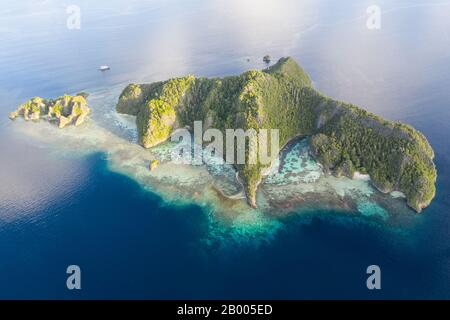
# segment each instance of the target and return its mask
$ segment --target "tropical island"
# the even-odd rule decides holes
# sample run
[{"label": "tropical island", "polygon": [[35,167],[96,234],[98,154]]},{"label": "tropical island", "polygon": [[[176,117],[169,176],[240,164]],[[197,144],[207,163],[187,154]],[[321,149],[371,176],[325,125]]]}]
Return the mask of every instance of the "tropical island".
[{"label": "tropical island", "polygon": [[27,101],[19,106],[18,109],[10,113],[9,116],[12,120],[20,116],[22,116],[26,121],[30,120],[37,121],[43,118],[47,119],[49,122],[57,124],[59,128],[63,128],[71,124],[78,126],[83,123],[90,112],[90,109],[87,104],[86,99],[89,94],[82,92],[73,96],[65,95],[55,99],[44,99],[40,97],[35,97]]},{"label": "tropical island", "polygon": [[[123,90],[116,107],[117,112],[135,116],[140,144],[146,148],[151,148],[169,139],[174,130],[181,128],[192,128],[194,121],[203,121],[203,129],[216,128],[223,132],[227,129],[235,128],[260,130],[274,128],[279,129],[280,142],[282,146],[297,137],[308,137],[311,150],[316,159],[330,173],[352,177],[358,173],[370,175],[372,184],[383,193],[395,191],[403,193],[409,206],[419,212],[430,204],[435,195],[435,185],[437,174],[433,161],[434,153],[425,136],[407,124],[386,120],[354,105],[331,99],[314,89],[308,74],[291,58],[282,58],[274,65],[264,70],[251,70],[240,75],[221,78],[197,78],[192,75],[148,84],[130,84]],[[248,203],[256,208],[256,191],[268,167],[257,159],[257,163],[235,164],[239,179],[243,184]]]},{"label": "tropical island", "polygon": [[[145,148],[151,148],[168,140],[176,129],[185,128],[192,130],[195,121],[203,121],[202,131],[213,128],[223,132],[227,129],[252,129],[258,132],[263,129],[279,129],[279,145],[284,146],[298,137],[307,138],[311,153],[326,171],[337,176],[357,177],[362,174],[369,175],[372,185],[382,193],[401,192],[410,207],[419,212],[430,204],[435,195],[437,172],[433,162],[434,152],[424,135],[409,125],[384,119],[354,105],[329,98],[314,89],[308,74],[290,57],[282,58],[275,64],[263,70],[250,70],[240,75],[221,78],[197,78],[191,75],[148,84],[129,84],[122,92],[116,106],[116,112],[135,116],[139,142]],[[90,112],[86,99],[87,93],[79,93],[73,96],[65,95],[55,99],[31,98],[8,115],[12,119],[19,117],[34,121],[45,119],[61,128],[71,125],[78,126],[84,122]],[[243,164],[234,163],[238,180],[243,187],[249,206],[256,207],[256,192],[271,164],[263,163],[258,155],[255,163],[247,161]],[[149,165],[149,170],[154,171],[160,163],[155,159]],[[249,145],[245,144],[245,157],[249,157]]]}]

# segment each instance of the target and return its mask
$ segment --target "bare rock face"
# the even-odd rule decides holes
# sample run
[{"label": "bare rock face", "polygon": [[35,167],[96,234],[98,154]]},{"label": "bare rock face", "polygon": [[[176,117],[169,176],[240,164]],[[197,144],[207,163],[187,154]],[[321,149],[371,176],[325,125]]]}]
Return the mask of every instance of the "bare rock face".
[{"label": "bare rock face", "polygon": [[154,171],[157,167],[159,164],[159,160],[155,160],[157,159],[153,160],[152,160],[149,167],[150,171]]},{"label": "bare rock face", "polygon": [[15,111],[9,113],[9,117],[12,121],[13,120],[19,116],[19,112]]},{"label": "bare rock face", "polygon": [[59,125],[58,125],[60,129],[65,127],[67,124],[71,123],[72,119],[72,117],[71,116],[67,117],[61,115],[59,118]]},{"label": "bare rock face", "polygon": [[79,126],[80,125],[84,122],[87,115],[87,113],[82,113],[84,114],[80,114],[77,118],[75,122],[75,126]]},{"label": "bare rock face", "polygon": [[85,120],[90,111],[86,101],[87,94],[81,93],[74,96],[65,95],[55,99],[45,99],[37,97],[31,99],[19,106],[17,110],[10,113],[9,118],[13,120],[22,115],[25,120],[28,120],[38,121],[45,116],[46,119],[51,122],[56,122],[59,128],[63,128],[69,125],[73,124],[77,126],[81,125]]}]

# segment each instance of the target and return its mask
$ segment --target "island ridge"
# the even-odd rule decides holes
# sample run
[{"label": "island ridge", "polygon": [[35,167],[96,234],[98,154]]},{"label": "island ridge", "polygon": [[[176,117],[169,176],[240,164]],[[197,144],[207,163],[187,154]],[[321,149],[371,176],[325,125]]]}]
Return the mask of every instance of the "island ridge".
[{"label": "island ridge", "polygon": [[[240,75],[221,78],[197,78],[192,75],[149,84],[130,84],[122,92],[116,107],[117,112],[135,116],[140,144],[148,149],[167,140],[176,128],[193,128],[193,121],[203,121],[203,129],[216,128],[223,132],[227,129],[280,129],[280,145],[284,145],[294,138],[301,136],[308,137],[312,153],[325,169],[337,175],[345,175],[351,177],[357,172],[369,174],[373,185],[383,193],[399,191],[405,195],[408,205],[418,212],[430,204],[435,195],[435,185],[437,174],[433,161],[434,153],[425,136],[407,124],[386,120],[354,105],[331,99],[314,89],[308,74],[290,57],[282,58],[274,65],[264,70],[251,70]],[[238,175],[243,184],[248,202],[251,206],[256,207],[256,191],[269,165],[262,165],[258,158],[257,164],[235,164]]]}]

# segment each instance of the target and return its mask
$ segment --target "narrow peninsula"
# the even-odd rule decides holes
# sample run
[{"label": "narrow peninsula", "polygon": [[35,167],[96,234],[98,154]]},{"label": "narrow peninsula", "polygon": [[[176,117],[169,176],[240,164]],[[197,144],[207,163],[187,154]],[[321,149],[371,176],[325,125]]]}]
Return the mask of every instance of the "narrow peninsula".
[{"label": "narrow peninsula", "polygon": [[[330,172],[352,177],[355,172],[369,174],[373,185],[382,192],[400,191],[406,196],[407,204],[418,212],[430,204],[435,195],[436,170],[433,161],[434,153],[425,136],[407,124],[386,120],[354,105],[331,99],[314,89],[308,75],[291,57],[282,58],[274,65],[264,70],[251,70],[240,75],[221,78],[196,78],[192,75],[149,84],[130,84],[122,91],[116,108],[117,112],[136,116],[136,122],[140,142],[145,149],[155,146],[167,140],[176,128],[191,127],[194,121],[203,121],[203,129],[216,128],[224,132],[226,128],[259,129],[276,128],[280,130],[280,145],[284,145],[292,139],[299,136],[309,137],[310,147],[315,158]],[[255,164],[235,164],[239,177],[243,183],[249,204],[256,208],[256,191],[266,168],[259,161]]]}]

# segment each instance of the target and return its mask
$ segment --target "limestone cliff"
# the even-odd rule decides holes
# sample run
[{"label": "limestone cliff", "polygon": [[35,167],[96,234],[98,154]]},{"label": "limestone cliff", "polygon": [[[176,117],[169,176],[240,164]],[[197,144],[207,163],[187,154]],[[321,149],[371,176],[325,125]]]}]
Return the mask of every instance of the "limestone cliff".
[{"label": "limestone cliff", "polygon": [[55,122],[61,129],[70,124],[77,126],[81,125],[85,120],[90,111],[85,98],[86,98],[87,94],[81,93],[74,96],[65,95],[56,99],[44,99],[39,97],[35,97],[20,105],[17,110],[10,113],[9,116],[12,119],[22,116],[26,120],[32,120],[37,121],[43,118],[51,122]]}]

